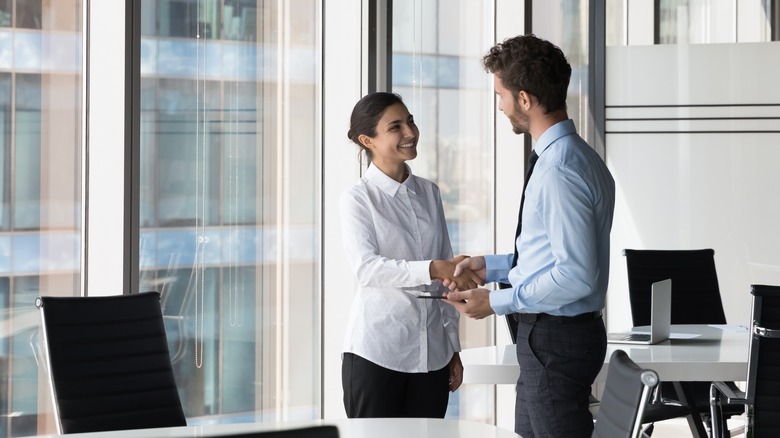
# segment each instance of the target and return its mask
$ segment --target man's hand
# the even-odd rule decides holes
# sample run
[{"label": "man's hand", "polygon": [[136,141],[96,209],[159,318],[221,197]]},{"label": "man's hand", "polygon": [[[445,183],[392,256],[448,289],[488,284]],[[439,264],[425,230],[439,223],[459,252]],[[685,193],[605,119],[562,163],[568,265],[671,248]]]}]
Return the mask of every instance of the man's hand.
[{"label": "man's hand", "polygon": [[474,319],[482,319],[495,313],[490,305],[489,296],[490,291],[487,289],[470,289],[472,290],[448,292],[446,302],[452,305],[461,313]]},{"label": "man's hand", "polygon": [[449,260],[456,264],[452,275],[456,276],[465,275],[465,272],[471,271],[481,280],[478,284],[472,287],[461,287],[455,282],[447,280],[442,281],[443,285],[453,291],[462,291],[475,288],[477,286],[484,285],[486,277],[486,265],[484,256],[471,257],[462,255]]},{"label": "man's hand", "polygon": [[471,270],[467,268],[461,269],[459,273],[455,274],[458,261],[466,258],[464,255],[450,260],[433,260],[430,265],[429,269],[430,277],[435,280],[441,281],[445,286],[451,290],[465,290],[472,289],[484,284],[483,279]]}]

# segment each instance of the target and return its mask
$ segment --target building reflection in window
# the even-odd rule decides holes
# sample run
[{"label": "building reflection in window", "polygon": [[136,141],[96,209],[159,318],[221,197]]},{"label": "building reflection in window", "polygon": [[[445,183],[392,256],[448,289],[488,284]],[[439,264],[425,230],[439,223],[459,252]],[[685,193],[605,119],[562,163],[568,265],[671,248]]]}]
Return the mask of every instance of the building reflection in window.
[{"label": "building reflection in window", "polygon": [[80,289],[81,227],[82,70],[81,66],[82,44],[81,1],[0,0],[0,328],[0,437],[27,436],[45,431],[45,420],[39,420],[39,413],[45,415],[49,402],[39,384],[45,381],[45,374],[39,374],[38,313],[34,306],[35,297],[42,294],[60,296],[77,295]]},{"label": "building reflection in window", "polygon": [[196,422],[214,415],[273,420],[320,417],[320,281],[319,277],[320,155],[320,2],[316,1],[270,2],[239,0],[147,0],[142,3],[140,193],[140,258],[141,290],[161,290],[177,378],[188,418]]},{"label": "building reflection in window", "polygon": [[[492,80],[481,67],[481,58],[492,43],[493,6],[488,2],[467,2],[395,0],[393,6],[392,90],[403,97],[420,128],[419,157],[410,163],[416,174],[436,181],[440,188],[454,254],[493,254],[494,216],[494,192],[493,97]],[[493,391],[486,385],[465,385],[450,396],[447,416],[493,423]],[[493,343],[492,318],[477,321],[462,317],[461,322],[461,342],[463,348],[487,346]]]}]

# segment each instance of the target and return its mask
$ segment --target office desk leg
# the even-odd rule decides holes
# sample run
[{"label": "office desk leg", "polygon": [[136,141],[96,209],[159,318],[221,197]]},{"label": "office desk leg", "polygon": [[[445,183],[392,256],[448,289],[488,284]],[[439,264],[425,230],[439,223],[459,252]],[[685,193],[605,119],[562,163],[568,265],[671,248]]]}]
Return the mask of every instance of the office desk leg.
[{"label": "office desk leg", "polygon": [[702,417],[702,407],[696,404],[693,397],[686,388],[677,381],[674,381],[673,385],[681,403],[691,406],[693,412],[686,417],[687,421],[694,438],[707,438],[708,436]]}]

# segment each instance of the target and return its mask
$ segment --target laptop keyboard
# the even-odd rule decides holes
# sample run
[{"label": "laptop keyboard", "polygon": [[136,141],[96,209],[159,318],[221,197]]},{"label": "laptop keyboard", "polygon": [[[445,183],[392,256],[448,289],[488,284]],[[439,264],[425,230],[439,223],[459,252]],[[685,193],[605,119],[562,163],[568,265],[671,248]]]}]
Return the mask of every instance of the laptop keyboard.
[{"label": "laptop keyboard", "polygon": [[629,334],[624,334],[610,335],[610,340],[629,341],[650,341],[650,335],[641,333],[631,333]]}]

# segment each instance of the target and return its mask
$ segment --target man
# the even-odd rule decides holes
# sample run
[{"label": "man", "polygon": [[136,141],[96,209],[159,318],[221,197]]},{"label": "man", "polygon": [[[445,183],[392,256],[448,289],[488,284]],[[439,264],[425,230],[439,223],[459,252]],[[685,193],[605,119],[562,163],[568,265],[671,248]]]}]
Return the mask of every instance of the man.
[{"label": "man", "polygon": [[500,315],[518,313],[517,357],[522,371],[517,383],[515,431],[525,438],[540,437],[590,437],[593,428],[592,417],[588,409],[591,386],[603,363],[606,352],[606,332],[601,315],[608,283],[610,237],[615,198],[614,180],[601,158],[576,132],[573,121],[568,118],[565,100],[572,70],[562,51],[551,43],[531,35],[513,37],[494,46],[483,58],[484,69],[494,75],[494,85],[500,109],[508,117],[516,134],[529,133],[535,141],[534,152],[538,157],[525,187],[515,244],[517,253],[465,258],[455,270],[470,268],[487,282],[509,282],[512,287],[498,290],[476,289],[449,292],[447,300],[466,316],[480,319],[495,313]]}]

